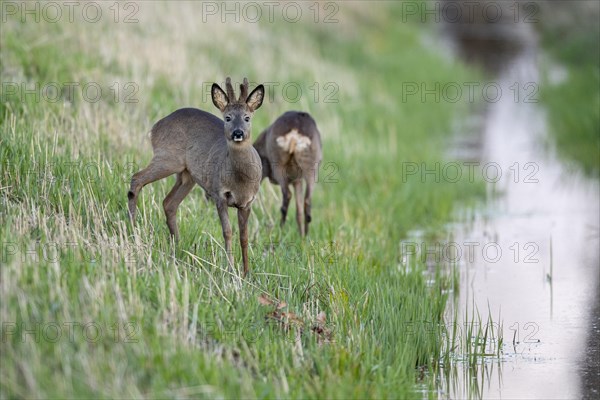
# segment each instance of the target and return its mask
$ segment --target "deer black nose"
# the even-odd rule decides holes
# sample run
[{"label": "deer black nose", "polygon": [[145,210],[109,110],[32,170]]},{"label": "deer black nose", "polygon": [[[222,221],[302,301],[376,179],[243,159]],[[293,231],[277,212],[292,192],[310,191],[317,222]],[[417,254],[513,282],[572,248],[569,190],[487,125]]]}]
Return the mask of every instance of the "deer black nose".
[{"label": "deer black nose", "polygon": [[244,134],[242,130],[238,129],[237,129],[232,132],[232,140],[237,142],[238,141],[242,141],[244,137]]}]

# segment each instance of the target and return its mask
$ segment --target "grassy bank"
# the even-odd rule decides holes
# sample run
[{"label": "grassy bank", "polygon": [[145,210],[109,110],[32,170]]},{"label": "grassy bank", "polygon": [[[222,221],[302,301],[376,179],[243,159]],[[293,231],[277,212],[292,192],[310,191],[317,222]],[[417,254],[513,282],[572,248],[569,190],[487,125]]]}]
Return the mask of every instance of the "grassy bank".
[{"label": "grassy bank", "polygon": [[[453,119],[465,112],[465,105],[402,97],[403,83],[462,81],[467,71],[423,48],[418,27],[398,21],[394,4],[347,3],[335,10],[335,22],[322,22],[333,10],[322,9],[318,25],[312,15],[294,24],[276,16],[273,21],[222,23],[220,15],[200,19],[199,3],[167,4],[144,1],[128,24],[122,20],[133,10],[122,9],[117,23],[109,3],[103,4],[105,17],[94,24],[76,15],[74,22],[25,21],[11,15],[2,30],[1,66],[3,89],[0,116],[0,201],[2,260],[0,319],[2,323],[0,397],[361,397],[406,397],[415,391],[415,367],[429,365],[440,357],[441,337],[435,326],[445,309],[447,279],[440,275],[432,281],[422,265],[402,267],[399,243],[412,228],[434,231],[448,221],[454,208],[481,193],[481,187],[464,181],[453,183],[404,173],[406,162],[431,163],[444,160],[443,150]],[[217,114],[208,97],[209,84],[229,76],[267,83],[271,95],[254,117],[254,135],[285,110],[302,109],[311,112],[319,124],[324,144],[324,160],[313,202],[313,223],[310,240],[301,241],[293,225],[278,229],[279,190],[264,182],[250,222],[251,275],[245,281],[227,268],[216,210],[196,188],[178,210],[181,241],[176,247],[170,243],[161,204],[175,178],[152,184],[142,191],[136,229],[127,224],[126,198],[130,175],[150,161],[151,150],[145,134],[157,119],[182,106],[196,106]],[[291,91],[300,85],[301,97]]]},{"label": "grassy bank", "polygon": [[542,3],[539,27],[541,32],[542,45],[553,61],[566,70],[566,77],[559,79],[553,78],[552,67],[548,71],[545,86],[541,89],[542,101],[548,108],[550,127],[556,141],[558,151],[565,159],[578,164],[590,175],[598,176],[600,172],[600,53],[599,45],[600,29],[600,7],[596,2],[578,1],[573,2]]}]

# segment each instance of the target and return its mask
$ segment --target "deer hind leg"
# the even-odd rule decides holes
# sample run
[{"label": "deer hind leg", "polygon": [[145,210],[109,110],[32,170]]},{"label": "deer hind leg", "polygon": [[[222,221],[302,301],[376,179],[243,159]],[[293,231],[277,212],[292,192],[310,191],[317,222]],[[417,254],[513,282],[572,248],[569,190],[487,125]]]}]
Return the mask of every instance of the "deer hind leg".
[{"label": "deer hind leg", "polygon": [[308,235],[309,229],[309,225],[312,220],[311,211],[311,203],[312,193],[314,186],[314,180],[310,179],[306,179],[306,187],[304,199],[305,224],[305,227],[304,225],[305,235]]},{"label": "deer hind leg", "polygon": [[290,199],[291,201],[291,194],[289,186],[290,184],[284,165],[280,160],[272,167],[273,176],[273,180],[281,187],[282,195],[281,218],[280,226],[283,227],[285,223],[287,215]]},{"label": "deer hind leg", "polygon": [[300,178],[294,182],[294,188],[296,207],[296,218],[299,231],[301,236],[305,236],[304,217],[305,219],[304,212],[304,202],[302,196],[302,192],[303,182]]},{"label": "deer hind leg", "polygon": [[281,217],[281,224],[280,222],[281,227],[283,227],[285,223],[289,206],[289,205],[291,198],[291,192],[289,186],[289,182],[286,180],[280,183],[280,184],[282,192],[282,196]]},{"label": "deer hind leg", "polygon": [[179,236],[176,218],[176,214],[179,206],[183,199],[188,195],[195,184],[191,177],[190,173],[185,170],[177,175],[177,181],[163,202],[163,207],[167,221],[167,225],[171,234],[177,242]]},{"label": "deer hind leg", "polygon": [[176,173],[183,171],[184,167],[179,165],[171,160],[167,160],[155,156],[146,168],[136,173],[132,176],[128,198],[129,215],[132,222],[134,222],[136,214],[137,200],[139,193],[144,186],[155,181],[162,179]]}]

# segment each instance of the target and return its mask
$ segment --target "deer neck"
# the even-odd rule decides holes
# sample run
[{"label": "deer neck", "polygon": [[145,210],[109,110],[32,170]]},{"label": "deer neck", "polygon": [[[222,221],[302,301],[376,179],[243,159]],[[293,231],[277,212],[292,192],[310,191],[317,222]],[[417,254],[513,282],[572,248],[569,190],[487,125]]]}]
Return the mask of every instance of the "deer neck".
[{"label": "deer neck", "polygon": [[227,169],[230,171],[243,174],[244,176],[248,174],[249,170],[257,168],[256,164],[260,165],[260,159],[256,151],[249,140],[242,144],[228,144],[228,151],[226,159]]}]

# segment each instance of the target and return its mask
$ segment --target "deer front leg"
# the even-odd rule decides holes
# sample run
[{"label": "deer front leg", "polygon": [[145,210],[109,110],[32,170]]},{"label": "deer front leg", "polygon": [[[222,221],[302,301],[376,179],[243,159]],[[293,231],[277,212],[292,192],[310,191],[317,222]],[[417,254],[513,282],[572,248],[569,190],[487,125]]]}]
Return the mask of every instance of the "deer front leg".
[{"label": "deer front leg", "polygon": [[217,202],[217,209],[222,227],[222,229],[228,261],[232,268],[234,264],[233,260],[232,247],[232,229],[229,220],[228,211],[228,207],[225,201],[219,199]]},{"label": "deer front leg", "polygon": [[240,243],[242,251],[243,267],[243,277],[246,277],[249,269],[248,264],[248,228],[247,230],[248,221],[251,210],[251,206],[249,205],[245,208],[238,208],[238,221],[240,236]]}]

